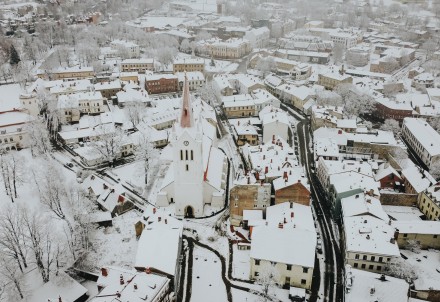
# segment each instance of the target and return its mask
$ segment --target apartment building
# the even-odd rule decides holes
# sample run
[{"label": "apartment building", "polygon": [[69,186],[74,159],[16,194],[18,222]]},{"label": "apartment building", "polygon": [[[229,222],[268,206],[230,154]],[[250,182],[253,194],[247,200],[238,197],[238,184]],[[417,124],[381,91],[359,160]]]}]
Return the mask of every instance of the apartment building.
[{"label": "apartment building", "polygon": [[198,71],[203,73],[205,68],[205,63],[204,59],[198,58],[182,58],[174,60],[173,65],[173,73],[184,72],[193,72]]},{"label": "apartment building", "polygon": [[178,77],[172,74],[151,74],[146,76],[145,81],[145,88],[149,94],[170,93],[178,92],[179,88]]},{"label": "apartment building", "polygon": [[28,123],[34,119],[33,117],[28,114],[24,112],[16,111],[11,111],[7,112],[0,113],[0,151],[18,150],[23,148],[27,146],[28,134],[26,128]]},{"label": "apartment building", "polygon": [[205,78],[202,72],[198,71],[193,71],[189,72],[178,72],[174,74],[178,77],[179,87],[180,91],[184,90],[183,89],[183,84],[186,76],[189,86],[190,91],[196,90],[199,89],[205,85]]},{"label": "apartment building", "polygon": [[278,227],[274,226],[258,226],[253,228],[252,235],[250,258],[251,267],[250,272],[250,278],[257,281],[259,277],[264,275],[267,270],[275,270],[275,281],[279,284],[307,289],[311,289],[312,278],[314,267],[316,243],[316,232],[298,228],[296,228],[291,224],[286,224],[280,223]]},{"label": "apartment building", "polygon": [[76,66],[74,67],[61,67],[51,72],[51,74],[50,78],[53,80],[73,80],[90,79],[94,77],[95,76],[94,69],[93,67],[86,67]]},{"label": "apartment building", "polygon": [[324,86],[326,89],[331,90],[335,89],[338,85],[346,83],[351,84],[353,83],[353,79],[350,75],[346,74],[343,72],[334,72],[330,71],[332,72],[320,73],[318,76],[318,85]]},{"label": "apartment building", "polygon": [[389,222],[388,217],[382,208],[378,200],[362,194],[355,196],[342,200],[343,232],[343,240],[345,244],[345,263],[355,268],[379,273],[385,271],[387,264],[396,258],[400,257],[399,249],[397,244],[394,227]]},{"label": "apartment building", "polygon": [[223,41],[217,38],[211,38],[213,39],[198,42],[196,48],[196,52],[200,55],[211,57],[218,59],[238,59],[250,53],[251,49],[251,45],[249,41],[245,39],[233,38]]},{"label": "apartment building", "polygon": [[427,219],[436,221],[440,221],[440,183],[435,185],[431,186],[419,194],[418,199],[418,206],[421,211],[426,217]]},{"label": "apartment building", "polygon": [[150,58],[146,59],[128,59],[124,60],[121,62],[121,66],[122,72],[133,72],[144,73],[147,71],[154,71],[154,59]]},{"label": "apartment building", "polygon": [[408,145],[417,156],[426,166],[429,170],[433,164],[440,161],[440,134],[427,123],[424,119],[410,118],[404,118],[402,128],[402,137]]},{"label": "apartment building", "polygon": [[66,122],[78,122],[81,114],[99,114],[107,111],[108,109],[106,100],[100,92],[88,92],[84,93],[80,93],[68,95],[60,95],[58,98],[58,109],[63,112],[62,116]]}]

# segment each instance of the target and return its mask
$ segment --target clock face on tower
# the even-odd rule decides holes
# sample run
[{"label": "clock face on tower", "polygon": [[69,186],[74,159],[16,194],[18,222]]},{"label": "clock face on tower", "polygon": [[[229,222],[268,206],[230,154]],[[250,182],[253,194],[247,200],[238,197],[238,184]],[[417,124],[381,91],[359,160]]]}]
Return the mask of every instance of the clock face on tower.
[{"label": "clock face on tower", "polygon": [[189,142],[188,141],[184,141],[184,145],[187,146],[188,146]]}]

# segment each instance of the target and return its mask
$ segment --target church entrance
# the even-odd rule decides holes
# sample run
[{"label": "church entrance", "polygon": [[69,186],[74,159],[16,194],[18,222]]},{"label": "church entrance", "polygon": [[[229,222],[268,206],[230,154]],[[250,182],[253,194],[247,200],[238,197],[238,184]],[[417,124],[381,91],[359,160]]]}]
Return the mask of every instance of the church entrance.
[{"label": "church entrance", "polygon": [[192,206],[187,206],[185,209],[185,218],[194,218],[194,210]]}]

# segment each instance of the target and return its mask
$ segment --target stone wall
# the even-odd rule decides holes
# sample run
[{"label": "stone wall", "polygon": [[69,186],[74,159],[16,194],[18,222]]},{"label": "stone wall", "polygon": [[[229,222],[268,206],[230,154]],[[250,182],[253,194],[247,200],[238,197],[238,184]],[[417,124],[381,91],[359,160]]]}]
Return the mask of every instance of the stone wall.
[{"label": "stone wall", "polygon": [[413,206],[417,204],[417,199],[418,195],[416,194],[395,193],[393,192],[381,192],[380,199],[382,205],[404,206]]}]

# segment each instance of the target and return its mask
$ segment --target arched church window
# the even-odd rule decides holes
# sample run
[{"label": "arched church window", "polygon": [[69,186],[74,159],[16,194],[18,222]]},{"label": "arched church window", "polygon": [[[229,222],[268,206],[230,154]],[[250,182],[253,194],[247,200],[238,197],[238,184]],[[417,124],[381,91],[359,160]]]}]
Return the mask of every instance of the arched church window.
[{"label": "arched church window", "polygon": [[182,161],[183,159],[183,150],[180,150],[180,157]]},{"label": "arched church window", "polygon": [[193,150],[191,150],[191,160],[193,160]]},{"label": "arched church window", "polygon": [[188,150],[185,150],[185,159],[188,160]]}]

